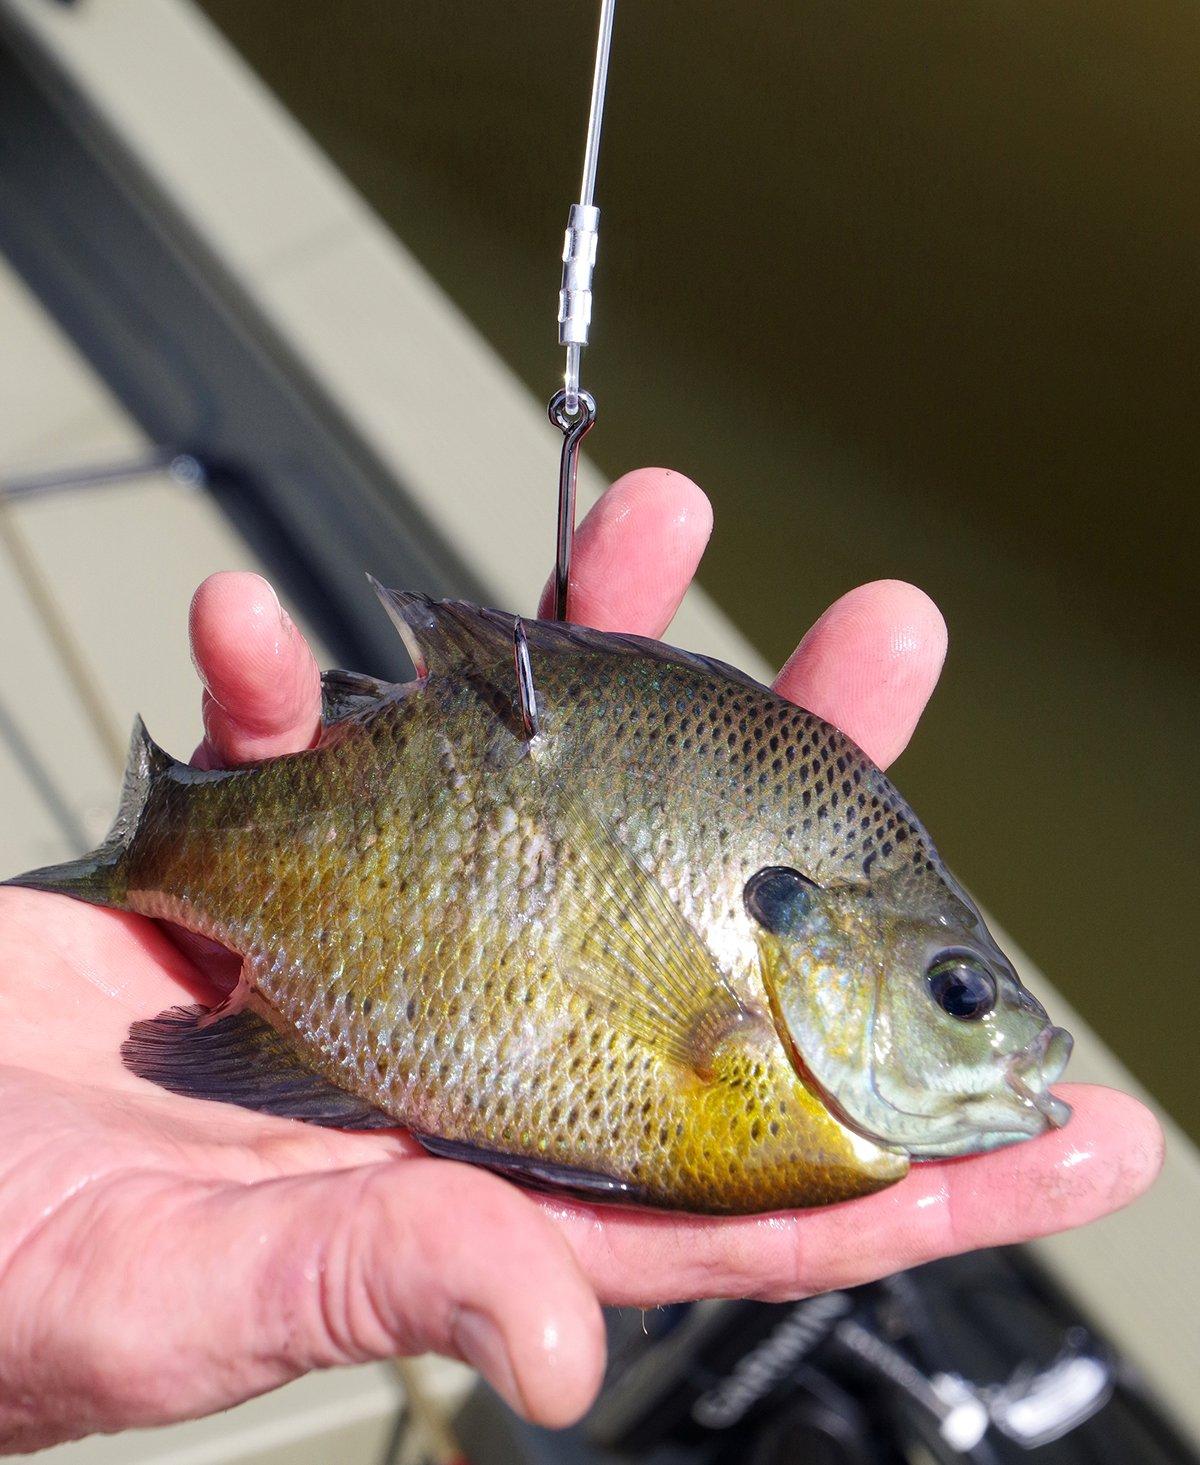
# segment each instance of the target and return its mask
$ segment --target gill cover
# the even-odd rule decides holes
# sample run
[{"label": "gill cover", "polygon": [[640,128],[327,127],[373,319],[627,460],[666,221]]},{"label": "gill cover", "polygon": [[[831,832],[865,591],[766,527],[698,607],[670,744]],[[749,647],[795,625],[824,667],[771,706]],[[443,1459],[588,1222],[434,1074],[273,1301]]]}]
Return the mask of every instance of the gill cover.
[{"label": "gill cover", "polygon": [[804,901],[804,918],[787,929],[777,914],[773,930],[757,920],[762,977],[776,1029],[797,1070],[844,1123],[876,1142],[919,1158],[965,1155],[999,1147],[1065,1123],[1071,1111],[1047,1086],[1060,1076],[1070,1051],[1070,1035],[1050,1024],[1045,1010],[1025,988],[972,907],[960,902],[961,920],[903,918],[860,887],[820,891]]}]

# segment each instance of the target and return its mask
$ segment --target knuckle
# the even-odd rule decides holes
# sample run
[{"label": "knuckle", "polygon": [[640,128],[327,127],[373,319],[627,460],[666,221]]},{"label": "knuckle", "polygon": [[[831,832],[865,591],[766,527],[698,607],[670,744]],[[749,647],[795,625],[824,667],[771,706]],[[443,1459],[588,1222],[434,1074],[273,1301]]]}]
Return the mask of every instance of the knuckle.
[{"label": "knuckle", "polygon": [[77,1336],[73,1364],[65,1370],[74,1375],[79,1398],[88,1402],[91,1411],[105,1426],[122,1428],[163,1422],[171,1417],[170,1402],[174,1389],[169,1367],[163,1363],[159,1351],[148,1345],[144,1334],[119,1332],[110,1326],[86,1328]]},{"label": "knuckle", "polygon": [[396,1254],[405,1251],[403,1231],[385,1192],[377,1185],[367,1183],[353,1205],[333,1229],[318,1239],[313,1263],[308,1270],[313,1282],[306,1342],[307,1362],[320,1366],[359,1362],[396,1351],[401,1342],[388,1296],[393,1287],[391,1258],[380,1256],[372,1238],[393,1236]]}]

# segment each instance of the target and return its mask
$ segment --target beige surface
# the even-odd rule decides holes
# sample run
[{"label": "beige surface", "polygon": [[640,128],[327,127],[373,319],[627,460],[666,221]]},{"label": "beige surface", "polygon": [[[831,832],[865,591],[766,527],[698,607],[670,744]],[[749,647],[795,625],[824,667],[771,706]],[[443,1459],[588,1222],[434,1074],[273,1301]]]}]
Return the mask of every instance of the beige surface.
[{"label": "beige surface", "polygon": [[134,1460],[151,1465],[282,1465],[379,1465],[401,1397],[394,1373],[385,1364],[358,1369],[314,1375],[225,1414],[182,1425],[83,1441],[28,1457],[54,1465],[124,1465]]},{"label": "beige surface", "polygon": [[[0,0],[46,41],[101,110],[122,131],[201,236],[254,296],[279,332],[402,480],[430,521],[476,564],[496,603],[527,604],[543,575],[550,546],[550,487],[557,448],[540,404],[530,399],[471,327],[365,208],[206,23],[181,0],[97,0],[70,10],[31,0]],[[1173,1133],[1167,1172],[1153,1195],[1126,1214],[1038,1247],[1133,1358],[1144,1366],[1177,1414],[1199,1437],[1200,1287],[1191,1239],[1200,1209],[1200,1162],[1184,1139]],[[728,621],[697,593],[682,612],[674,637],[760,672],[762,663]],[[1126,1075],[1079,1022],[1074,1072],[1126,1084]],[[581,483],[585,502],[599,485],[589,468]]]},{"label": "beige surface", "polygon": [[[125,733],[138,707],[164,745],[186,757],[200,733],[198,686],[186,652],[186,615],[191,590],[201,577],[220,568],[258,568],[242,542],[207,498],[160,477],[0,507],[0,705],[0,875],[63,858],[77,851],[14,753],[13,729],[63,806],[93,840],[111,823],[119,777],[101,739],[65,676],[58,650],[15,575],[3,530],[15,532],[54,594],[71,637],[85,656],[111,719]],[[220,1462],[377,1465],[401,1397],[394,1373],[384,1366],[315,1376],[213,1419],[155,1431],[87,1441],[44,1453],[37,1459],[99,1465],[135,1460],[184,1465],[216,1465]],[[0,260],[0,476],[126,457],[144,445],[137,430]]]}]

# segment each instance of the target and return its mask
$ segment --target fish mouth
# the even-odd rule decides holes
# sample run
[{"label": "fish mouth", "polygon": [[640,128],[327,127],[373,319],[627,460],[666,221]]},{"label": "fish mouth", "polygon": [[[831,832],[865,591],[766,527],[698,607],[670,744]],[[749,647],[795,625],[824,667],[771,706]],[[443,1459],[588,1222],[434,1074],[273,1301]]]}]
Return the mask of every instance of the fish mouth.
[{"label": "fish mouth", "polygon": [[1009,1089],[1022,1103],[1041,1114],[1050,1128],[1061,1128],[1065,1126],[1072,1114],[1071,1107],[1050,1092],[1049,1085],[1062,1076],[1073,1047],[1073,1038],[1065,1029],[1047,1025],[1028,1046],[1010,1058],[1004,1073],[1004,1080]]}]

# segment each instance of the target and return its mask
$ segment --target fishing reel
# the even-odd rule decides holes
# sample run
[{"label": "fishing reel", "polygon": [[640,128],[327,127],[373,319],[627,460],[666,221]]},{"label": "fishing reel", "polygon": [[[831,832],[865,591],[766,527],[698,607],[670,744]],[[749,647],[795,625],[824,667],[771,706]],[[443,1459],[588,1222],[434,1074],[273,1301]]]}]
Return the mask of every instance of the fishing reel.
[{"label": "fishing reel", "polygon": [[1139,1380],[1023,1251],[1015,1249],[941,1261],[867,1286],[783,1304],[707,1302],[641,1313],[628,1309],[609,1317],[610,1367],[599,1400],[580,1428],[560,1434],[531,1429],[508,1417],[500,1429],[500,1404],[482,1388],[468,1403],[458,1426],[470,1458],[476,1465],[629,1462],[657,1465],[1119,1465],[1200,1465],[1200,1461],[1158,1410]]}]

